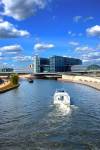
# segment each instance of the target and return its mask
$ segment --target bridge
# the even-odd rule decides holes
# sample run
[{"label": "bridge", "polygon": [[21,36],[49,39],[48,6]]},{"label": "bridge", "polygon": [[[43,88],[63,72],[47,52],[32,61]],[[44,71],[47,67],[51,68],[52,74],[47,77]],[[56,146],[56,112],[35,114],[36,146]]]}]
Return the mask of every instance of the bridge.
[{"label": "bridge", "polygon": [[34,78],[47,79],[56,79],[61,77],[63,75],[60,73],[36,73],[32,74]]},{"label": "bridge", "polygon": [[100,76],[100,70],[79,70],[79,71],[65,72],[50,73],[50,72],[37,73],[27,72],[0,72],[0,76],[4,76],[7,77],[11,75],[13,73],[18,73],[20,75],[25,75],[30,74],[35,78],[42,78],[40,79],[47,78],[51,79],[49,78],[53,79],[52,78],[54,79],[59,78],[64,74],[65,75],[86,75],[95,76],[93,75],[98,76]]}]

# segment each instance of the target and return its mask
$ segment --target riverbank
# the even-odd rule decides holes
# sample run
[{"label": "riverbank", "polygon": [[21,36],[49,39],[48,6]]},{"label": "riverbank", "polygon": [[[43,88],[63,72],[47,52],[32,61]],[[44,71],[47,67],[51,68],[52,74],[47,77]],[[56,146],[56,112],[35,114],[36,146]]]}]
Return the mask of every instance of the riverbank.
[{"label": "riverbank", "polygon": [[72,82],[80,84],[83,84],[89,86],[98,90],[100,90],[100,78],[86,76],[82,76],[68,75],[62,75],[62,78],[60,78],[57,80],[63,81]]},{"label": "riverbank", "polygon": [[4,83],[0,85],[0,93],[3,93],[9,91],[18,87],[19,87],[19,84],[15,85],[14,85],[9,81],[5,81]]}]

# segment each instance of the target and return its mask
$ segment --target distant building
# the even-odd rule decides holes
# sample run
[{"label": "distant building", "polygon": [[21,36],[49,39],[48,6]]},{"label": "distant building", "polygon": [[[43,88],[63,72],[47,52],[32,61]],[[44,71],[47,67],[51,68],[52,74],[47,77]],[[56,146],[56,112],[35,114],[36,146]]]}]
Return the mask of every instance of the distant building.
[{"label": "distant building", "polygon": [[81,65],[82,63],[83,62],[79,59],[73,58],[64,57],[60,56],[53,56],[49,58],[41,58],[38,56],[34,56],[33,63],[33,71],[34,73],[45,72],[64,72],[71,71],[71,67],[74,65]]},{"label": "distant building", "polygon": [[15,70],[12,68],[7,68],[3,67],[5,68],[0,68],[0,72],[13,72]]},{"label": "distant building", "polygon": [[72,72],[83,72],[87,70],[87,65],[75,65],[71,67]]},{"label": "distant building", "polygon": [[39,73],[40,71],[40,60],[39,56],[34,56],[33,61],[33,72],[35,73]]}]

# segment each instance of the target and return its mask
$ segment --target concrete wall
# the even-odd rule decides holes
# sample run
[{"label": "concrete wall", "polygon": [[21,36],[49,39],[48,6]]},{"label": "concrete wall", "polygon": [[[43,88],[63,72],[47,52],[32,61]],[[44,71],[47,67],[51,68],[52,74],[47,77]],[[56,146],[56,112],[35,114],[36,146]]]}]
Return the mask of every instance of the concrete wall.
[{"label": "concrete wall", "polygon": [[70,82],[73,82],[87,85],[97,89],[100,90],[100,78],[91,77],[87,76],[81,76],[67,75],[62,75],[62,80]]}]

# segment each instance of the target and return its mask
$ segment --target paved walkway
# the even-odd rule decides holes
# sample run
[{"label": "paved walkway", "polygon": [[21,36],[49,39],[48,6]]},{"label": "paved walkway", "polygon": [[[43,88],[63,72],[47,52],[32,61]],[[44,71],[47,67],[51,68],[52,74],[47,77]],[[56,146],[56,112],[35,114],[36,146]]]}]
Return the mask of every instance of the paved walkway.
[{"label": "paved walkway", "polygon": [[69,82],[73,82],[83,84],[94,88],[98,90],[100,90],[100,78],[91,77],[87,76],[78,76],[66,75],[62,75],[62,78],[58,80],[60,80]]}]

